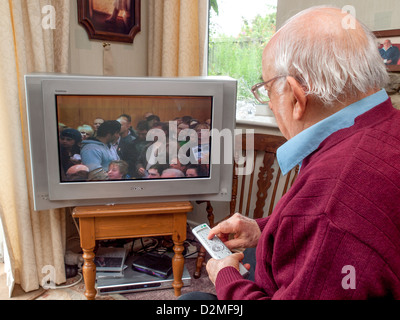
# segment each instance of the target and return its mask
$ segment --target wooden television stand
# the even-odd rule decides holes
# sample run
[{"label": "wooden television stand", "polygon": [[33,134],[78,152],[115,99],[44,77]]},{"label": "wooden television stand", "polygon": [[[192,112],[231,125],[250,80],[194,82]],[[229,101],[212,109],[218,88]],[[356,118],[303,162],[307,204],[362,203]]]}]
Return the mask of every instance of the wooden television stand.
[{"label": "wooden television stand", "polygon": [[79,219],[80,236],[84,262],[83,269],[83,276],[85,284],[85,295],[88,300],[94,300],[97,292],[95,288],[96,272],[96,268],[94,262],[96,240],[148,237],[172,235],[172,239],[174,243],[173,272],[174,280],[172,285],[175,292],[175,296],[181,296],[181,289],[183,285],[182,278],[184,266],[184,258],[182,254],[184,250],[183,244],[186,239],[186,227],[187,215],[193,208],[190,202],[171,202],[167,203],[157,203],[118,205],[110,205],[79,207],[74,208],[73,213],[73,217]]}]

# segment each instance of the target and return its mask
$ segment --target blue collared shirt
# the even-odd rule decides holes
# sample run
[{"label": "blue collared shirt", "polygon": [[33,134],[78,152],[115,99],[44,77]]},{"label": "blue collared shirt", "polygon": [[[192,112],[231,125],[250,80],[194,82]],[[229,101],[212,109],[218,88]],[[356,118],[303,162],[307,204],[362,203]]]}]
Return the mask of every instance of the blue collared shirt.
[{"label": "blue collared shirt", "polygon": [[354,126],[355,118],[368,111],[387,100],[388,96],[385,90],[383,88],[382,90],[350,105],[330,116],[317,123],[301,132],[297,135],[289,140],[277,150],[277,160],[284,176],[297,165],[300,165],[306,157],[316,150],[321,143],[328,137],[335,132],[342,129]]}]

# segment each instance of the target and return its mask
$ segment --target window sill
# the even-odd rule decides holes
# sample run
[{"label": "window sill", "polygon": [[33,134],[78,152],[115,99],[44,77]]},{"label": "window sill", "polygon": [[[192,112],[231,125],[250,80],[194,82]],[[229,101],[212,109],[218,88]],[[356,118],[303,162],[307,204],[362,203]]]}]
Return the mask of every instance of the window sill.
[{"label": "window sill", "polygon": [[276,128],[278,128],[275,118],[271,110],[265,105],[261,105],[247,104],[243,102],[238,102],[236,118],[236,123],[241,125],[258,126]]},{"label": "window sill", "polygon": [[245,125],[258,126],[265,126],[269,127],[278,128],[278,126],[274,117],[259,116],[255,116],[251,118],[243,119],[237,118],[236,121],[237,124]]}]

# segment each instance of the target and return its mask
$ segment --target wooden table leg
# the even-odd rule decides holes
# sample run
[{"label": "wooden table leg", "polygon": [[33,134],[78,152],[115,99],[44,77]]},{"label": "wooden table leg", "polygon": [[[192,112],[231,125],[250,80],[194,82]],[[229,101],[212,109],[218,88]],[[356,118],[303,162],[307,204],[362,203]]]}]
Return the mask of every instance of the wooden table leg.
[{"label": "wooden table leg", "polygon": [[97,292],[95,288],[96,268],[95,264],[94,263],[94,259],[95,255],[93,251],[94,248],[88,249],[83,248],[83,254],[84,264],[82,269],[83,273],[83,276],[85,284],[85,295],[88,300],[95,300],[95,295],[96,297]]},{"label": "wooden table leg", "polygon": [[206,251],[204,247],[202,245],[199,250],[197,259],[196,260],[196,268],[194,274],[194,278],[196,279],[200,278],[201,274],[206,255]]},{"label": "wooden table leg", "polygon": [[184,259],[183,254],[184,248],[183,244],[186,239],[186,214],[174,214],[174,232],[172,238],[174,245],[173,249],[175,253],[172,261],[174,280],[172,285],[174,289],[175,293],[177,297],[181,295],[181,288],[183,287],[183,283],[182,278],[184,266]]},{"label": "wooden table leg", "polygon": [[94,261],[95,256],[94,252],[95,244],[94,218],[90,218],[86,219],[80,219],[81,246],[83,253],[84,264],[82,268],[85,285],[85,295],[88,300],[94,300],[97,293],[95,288],[96,268]]},{"label": "wooden table leg", "polygon": [[174,287],[174,292],[177,297],[181,295],[181,288],[183,287],[183,283],[182,279],[184,266],[184,259],[183,254],[182,254],[184,250],[183,241],[175,241],[174,239],[174,245],[173,249],[175,253],[173,258],[172,260],[172,264],[174,279],[172,286]]}]

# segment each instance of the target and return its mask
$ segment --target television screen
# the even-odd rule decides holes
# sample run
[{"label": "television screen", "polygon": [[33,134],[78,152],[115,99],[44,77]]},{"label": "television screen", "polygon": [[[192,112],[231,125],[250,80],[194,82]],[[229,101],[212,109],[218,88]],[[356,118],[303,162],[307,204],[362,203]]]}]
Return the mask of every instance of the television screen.
[{"label": "television screen", "polygon": [[59,143],[60,179],[62,183],[74,182],[143,179],[163,179],[210,178],[209,162],[210,154],[213,96],[127,96],[81,95],[56,95],[56,102]]},{"label": "television screen", "polygon": [[31,176],[34,208],[39,211],[54,208],[89,205],[105,205],[156,202],[205,200],[214,201],[230,201],[233,166],[233,143],[235,131],[236,99],[236,80],[227,77],[147,78],[88,76],[56,74],[32,74],[25,75],[31,168]]}]

